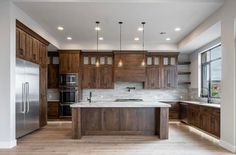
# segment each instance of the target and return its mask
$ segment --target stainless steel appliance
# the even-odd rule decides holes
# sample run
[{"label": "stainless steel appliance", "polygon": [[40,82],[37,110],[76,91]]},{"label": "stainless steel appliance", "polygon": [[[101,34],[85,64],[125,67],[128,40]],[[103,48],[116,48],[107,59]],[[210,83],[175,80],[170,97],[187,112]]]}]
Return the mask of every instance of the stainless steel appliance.
[{"label": "stainless steel appliance", "polygon": [[16,95],[16,135],[17,138],[21,137],[39,128],[39,65],[24,60],[18,59],[16,61],[16,77],[15,81]]},{"label": "stainless steel appliance", "polygon": [[76,87],[62,87],[64,88],[60,90],[60,98],[61,104],[72,104],[78,102],[78,88]]},{"label": "stainless steel appliance", "polygon": [[66,74],[60,74],[60,85],[63,86],[73,86],[77,87],[78,85],[78,74],[76,73],[68,73]]},{"label": "stainless steel appliance", "polygon": [[61,74],[60,77],[60,117],[71,117],[71,110],[70,105],[78,102],[79,100],[79,93],[78,89],[79,83],[79,78],[77,73],[70,73],[66,74]]}]

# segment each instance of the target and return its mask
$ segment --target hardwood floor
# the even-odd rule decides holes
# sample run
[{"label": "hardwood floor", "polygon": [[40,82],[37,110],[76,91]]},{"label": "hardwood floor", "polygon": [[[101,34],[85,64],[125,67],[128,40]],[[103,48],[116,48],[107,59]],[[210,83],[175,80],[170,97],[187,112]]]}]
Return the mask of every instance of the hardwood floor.
[{"label": "hardwood floor", "polygon": [[158,140],[156,136],[84,136],[81,140],[77,140],[71,139],[71,123],[65,122],[49,122],[47,126],[38,131],[37,131],[18,140],[18,146],[12,149],[0,150],[0,155],[158,155],[224,155],[228,155],[233,154],[216,145],[218,140],[209,137],[204,134],[200,134],[193,129],[179,123],[170,123],[170,134],[168,140]]}]

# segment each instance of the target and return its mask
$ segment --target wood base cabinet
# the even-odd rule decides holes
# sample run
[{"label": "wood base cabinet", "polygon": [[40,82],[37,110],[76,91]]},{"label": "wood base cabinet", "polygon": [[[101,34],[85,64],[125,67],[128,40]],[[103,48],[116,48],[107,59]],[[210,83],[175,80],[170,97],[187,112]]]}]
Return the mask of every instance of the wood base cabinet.
[{"label": "wood base cabinet", "polygon": [[220,137],[220,109],[218,108],[209,107],[205,106],[198,105],[188,104],[187,113],[187,122],[192,126],[196,127],[200,129],[217,137]]}]

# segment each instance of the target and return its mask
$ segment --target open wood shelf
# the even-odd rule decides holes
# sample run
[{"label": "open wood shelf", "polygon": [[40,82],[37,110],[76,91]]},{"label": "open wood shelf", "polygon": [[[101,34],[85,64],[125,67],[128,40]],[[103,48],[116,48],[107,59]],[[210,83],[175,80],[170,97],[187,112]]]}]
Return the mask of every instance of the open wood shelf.
[{"label": "open wood shelf", "polygon": [[190,72],[178,72],[178,75],[190,75],[192,73]]},{"label": "open wood shelf", "polygon": [[187,62],[178,62],[178,65],[190,65],[192,63],[189,61],[185,61]]},{"label": "open wood shelf", "polygon": [[178,85],[190,85],[192,83],[190,82],[178,82]]}]

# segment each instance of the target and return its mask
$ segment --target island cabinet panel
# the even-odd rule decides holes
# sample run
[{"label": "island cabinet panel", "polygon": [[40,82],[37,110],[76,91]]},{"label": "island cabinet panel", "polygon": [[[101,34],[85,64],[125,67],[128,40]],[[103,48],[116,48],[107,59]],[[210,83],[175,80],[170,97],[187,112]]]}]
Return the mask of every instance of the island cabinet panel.
[{"label": "island cabinet panel", "polygon": [[79,73],[80,61],[80,51],[74,50],[61,50],[57,51],[59,52],[59,63],[60,61],[59,68],[59,72],[60,74],[73,73]]},{"label": "island cabinet panel", "polygon": [[[157,111],[156,108],[72,108],[72,111],[76,111],[81,113],[81,117],[77,119],[81,119],[81,133],[83,135],[126,135],[159,135],[159,132],[163,129],[156,129],[159,127],[163,127],[165,124],[165,122],[160,122],[160,118],[168,116],[168,107],[163,111]],[[164,140],[168,135],[163,136]],[[166,124],[168,124],[168,120],[166,120]],[[76,119],[75,116],[71,119]],[[164,129],[168,130],[168,128],[162,128]],[[162,114],[164,116],[158,116]],[[162,134],[168,134],[167,132]],[[163,124],[158,124],[158,122]]]},{"label": "island cabinet panel", "polygon": [[100,108],[85,108],[87,109],[83,109],[81,110],[82,126],[82,134],[86,135],[87,134],[96,133],[97,131],[101,131],[102,129],[102,117],[101,119],[102,113],[102,109]]},{"label": "island cabinet panel", "polygon": [[115,81],[136,82],[144,82],[146,78],[146,69],[145,65],[142,65],[142,62],[146,63],[145,62],[146,52],[144,51],[134,52],[136,51],[130,52],[131,51],[125,52],[126,51],[119,52],[121,51],[117,52],[115,50],[114,55],[114,79]]},{"label": "island cabinet panel", "polygon": [[102,109],[102,130],[107,131],[119,131],[120,129],[120,109],[118,108],[111,108],[107,109]]}]

